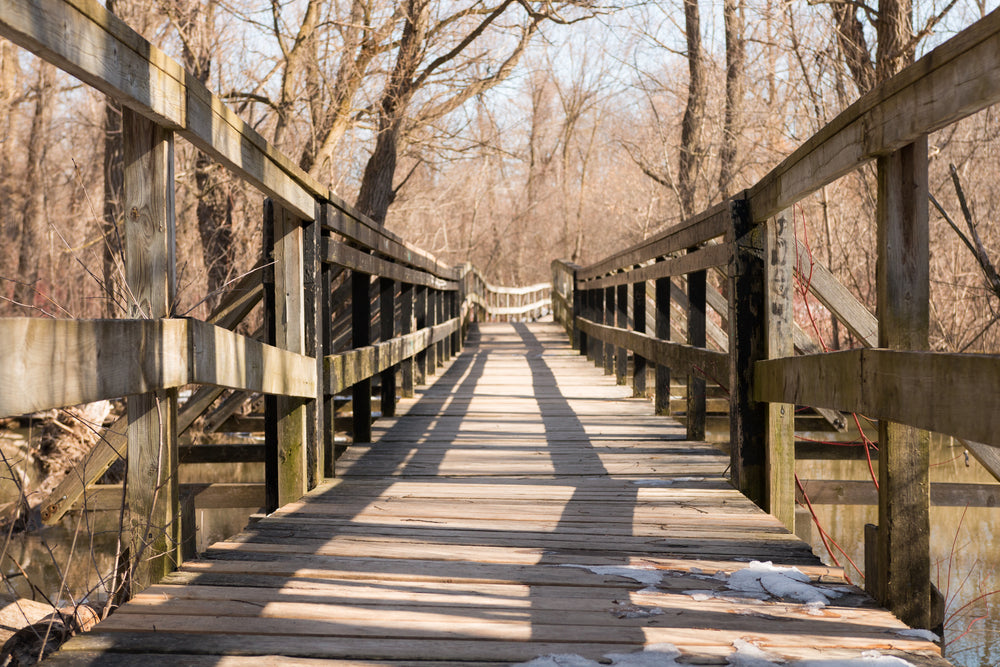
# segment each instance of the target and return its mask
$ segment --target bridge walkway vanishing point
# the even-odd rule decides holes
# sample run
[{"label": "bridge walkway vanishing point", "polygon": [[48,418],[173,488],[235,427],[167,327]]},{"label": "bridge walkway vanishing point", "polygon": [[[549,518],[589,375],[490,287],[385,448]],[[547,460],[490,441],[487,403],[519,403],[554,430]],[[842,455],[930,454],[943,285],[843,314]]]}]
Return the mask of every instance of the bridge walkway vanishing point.
[{"label": "bridge walkway vanishing point", "polygon": [[[872,659],[871,650],[918,665],[946,665],[934,644],[903,633],[905,626],[843,580],[841,570],[823,566],[805,544],[731,487],[723,477],[729,458],[704,442],[684,441],[684,429],[670,418],[652,416],[652,406],[572,350],[558,324],[481,324],[471,331],[467,346],[417,398],[401,401],[396,417],[378,420],[371,446],[354,445],[337,463],[342,475],[258,522],[140,594],[89,633],[74,638],[50,659],[51,664],[208,665],[301,664],[401,665],[514,664],[553,654],[587,657],[532,664],[745,664],[760,649],[780,662]],[[763,593],[747,591],[764,571],[748,569],[752,560],[799,568],[810,583],[796,582],[778,572],[765,573]],[[906,664],[886,659],[858,664]]]}]

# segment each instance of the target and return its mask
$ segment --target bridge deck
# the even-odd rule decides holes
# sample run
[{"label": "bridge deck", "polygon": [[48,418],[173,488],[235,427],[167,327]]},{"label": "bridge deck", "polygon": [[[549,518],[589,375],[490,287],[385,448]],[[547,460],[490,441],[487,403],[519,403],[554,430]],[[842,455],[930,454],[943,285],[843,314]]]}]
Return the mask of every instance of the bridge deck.
[{"label": "bridge deck", "polygon": [[[680,663],[725,664],[735,651],[750,658],[750,643],[784,660],[855,658],[872,649],[901,656],[914,665],[944,665],[932,643],[897,633],[905,627],[855,589],[845,586],[839,570],[823,566],[809,548],[733,490],[722,477],[728,459],[706,443],[685,441],[683,429],[669,418],[653,417],[650,402],[637,399],[569,348],[557,325],[493,325],[474,330],[466,349],[418,399],[402,401],[398,418],[379,420],[372,447],[354,446],[339,462],[343,476],[254,525],[140,595],[92,631],[69,642],[52,663],[240,665],[255,661],[275,665],[326,663],[361,665],[512,664],[550,654],[575,654],[612,665],[606,654],[626,654],[668,643],[681,652]],[[841,593],[825,607],[741,591],[738,572],[752,559],[796,566],[813,580],[802,596]],[[778,594],[789,581],[774,573],[764,584]],[[673,665],[670,646],[660,646],[659,661],[640,664]]]}]

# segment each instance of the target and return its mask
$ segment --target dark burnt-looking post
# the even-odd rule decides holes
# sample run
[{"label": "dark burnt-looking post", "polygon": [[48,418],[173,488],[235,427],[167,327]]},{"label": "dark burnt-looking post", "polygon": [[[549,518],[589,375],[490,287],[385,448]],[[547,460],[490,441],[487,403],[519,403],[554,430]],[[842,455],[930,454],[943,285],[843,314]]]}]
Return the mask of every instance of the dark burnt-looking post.
[{"label": "dark burnt-looking post", "polygon": [[[371,344],[371,303],[370,296],[371,274],[352,271],[350,277],[352,289],[352,348],[358,348]],[[372,383],[369,377],[352,386],[353,426],[353,442],[366,443],[371,441],[371,428],[372,410],[371,403]]]},{"label": "dark burnt-looking post", "polygon": [[[627,329],[628,325],[628,283],[622,283],[616,287],[617,321],[617,327],[620,329]],[[628,349],[619,346],[616,350],[616,358],[615,367],[617,384],[624,386],[627,382],[628,358]]]},{"label": "dark burnt-looking post", "polygon": [[[616,291],[613,286],[609,286],[603,289],[604,295],[603,324],[610,327],[615,326],[616,310]],[[612,375],[615,371],[615,363],[616,351],[614,345],[606,342],[603,346],[603,357],[604,371],[605,375]]]},{"label": "dark burnt-looking post", "polygon": [[[392,339],[395,335],[395,304],[396,282],[389,278],[380,277],[378,282],[379,286],[379,307],[380,341],[384,343]],[[392,366],[380,372],[380,392],[381,414],[385,417],[395,417],[396,387],[396,378],[397,366]]]},{"label": "dark burnt-looking post", "polygon": [[752,394],[754,363],[766,357],[765,305],[765,283],[762,228],[755,228],[746,194],[742,192],[730,201],[733,236],[733,253],[729,271],[730,421],[730,438],[732,479],[735,487],[761,507],[766,507],[765,440],[767,409],[766,404],[755,401]]},{"label": "dark burnt-looking post", "polygon": [[[654,296],[655,308],[655,336],[661,340],[669,341],[671,336],[670,310],[671,306],[671,281],[669,276],[655,279],[655,292]],[[655,364],[654,407],[655,415],[670,415],[670,368],[663,364]],[[661,262],[664,258],[658,258],[656,262]]]},{"label": "dark burnt-looking post", "polygon": [[[687,316],[688,345],[704,348],[706,344],[706,270],[691,272],[687,277],[688,297],[689,306]],[[696,369],[687,376],[687,406],[686,410],[687,436],[688,440],[704,440],[706,421],[706,380],[704,374]],[[698,247],[688,248],[688,253],[697,251]]]},{"label": "dark burnt-looking post", "polygon": [[[423,285],[417,285],[415,288],[415,322],[416,330],[421,330],[429,325],[428,316],[428,292],[429,288]],[[426,384],[428,348],[416,353],[414,367],[414,384],[419,385]]]},{"label": "dark burnt-looking post", "polygon": [[[435,289],[429,287],[426,296],[426,326],[431,327],[439,323],[437,302],[439,297],[439,292]],[[437,373],[438,359],[438,343],[431,343],[426,350],[426,364],[425,371],[428,377]]]},{"label": "dark burnt-looking post", "polygon": [[[646,330],[646,280],[632,283],[633,330],[643,334]],[[638,397],[644,397],[648,395],[647,386],[647,360],[637,353],[633,351],[633,394]]]},{"label": "dark burnt-looking post", "polygon": [[[414,331],[413,321],[414,303],[414,286],[409,283],[401,283],[400,294],[400,335],[407,335]],[[401,386],[400,391],[401,396],[405,398],[412,398],[414,394],[414,359],[410,357],[405,359],[401,362],[400,369]]]}]

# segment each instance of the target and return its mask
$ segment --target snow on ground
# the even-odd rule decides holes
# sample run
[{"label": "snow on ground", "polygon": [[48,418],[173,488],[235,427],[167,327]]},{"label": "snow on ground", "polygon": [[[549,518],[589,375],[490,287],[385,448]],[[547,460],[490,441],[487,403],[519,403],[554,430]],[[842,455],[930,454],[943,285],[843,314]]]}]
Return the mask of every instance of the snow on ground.
[{"label": "snow on ground", "polygon": [[656,592],[656,585],[660,583],[662,576],[662,571],[650,566],[594,566],[574,564],[562,564],[561,567],[574,567],[588,570],[596,574],[604,576],[618,576],[631,579],[647,586],[641,592]]},{"label": "snow on ground", "polygon": [[774,566],[771,561],[764,562],[752,561],[749,566],[733,573],[729,577],[727,586],[730,590],[751,593],[764,593],[775,597],[792,599],[805,603],[813,609],[824,607],[831,599],[841,596],[838,591],[811,585],[809,576],[796,568]]},{"label": "snow on ground", "polygon": [[[602,661],[596,661],[573,654],[556,654],[541,656],[530,661],[517,664],[512,667],[601,667],[608,664],[614,667],[689,667],[688,663],[676,662],[683,655],[673,644],[651,644],[642,651],[630,653],[607,653]],[[738,640],[733,644],[734,652],[727,657],[727,666],[732,667],[914,667],[910,662],[894,656],[884,656],[875,651],[867,651],[858,658],[847,658],[809,660],[788,662],[744,640]]]}]

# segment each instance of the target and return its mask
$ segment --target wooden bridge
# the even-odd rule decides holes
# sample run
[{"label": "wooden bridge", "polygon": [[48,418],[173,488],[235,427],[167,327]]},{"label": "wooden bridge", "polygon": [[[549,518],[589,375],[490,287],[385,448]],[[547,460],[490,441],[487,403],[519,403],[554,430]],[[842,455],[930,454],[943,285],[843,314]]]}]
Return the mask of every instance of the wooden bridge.
[{"label": "wooden bridge", "polygon": [[[0,34],[120,101],[125,106],[125,267],[133,320],[0,319],[0,417],[127,395],[127,413],[87,460],[42,506],[44,521],[126,500],[125,604],[92,632],[75,638],[52,660],[64,663],[234,664],[255,657],[272,664],[307,664],[316,657],[351,664],[510,664],[559,653],[626,665],[644,650],[650,660],[724,664],[736,654],[775,661],[857,657],[869,649],[902,656],[912,665],[945,664],[933,643],[902,633],[903,625],[817,560],[794,535],[794,412],[806,405],[836,430],[850,411],[879,419],[879,525],[866,531],[866,591],[907,623],[925,629],[934,623],[928,540],[927,429],[961,437],[988,466],[997,459],[1000,356],[928,353],[927,134],[1000,100],[1000,14],[992,14],[861,98],[754,186],[673,228],[585,267],[555,261],[552,285],[496,289],[470,266],[450,267],[363,216],[304,173],[158,49],[91,0],[10,0],[0,8]],[[183,137],[263,193],[263,259],[206,321],[171,317],[174,290],[173,143]],[[787,212],[796,202],[872,159],[878,170],[878,320],[797,244]],[[792,322],[793,274],[808,266],[811,290],[867,348],[826,354]],[[178,445],[178,438],[200,416],[219,428],[248,400],[264,394],[263,445]],[[226,505],[262,507],[269,515],[190,561],[195,508]],[[177,481],[179,465],[218,460],[264,461],[264,484],[186,488]],[[704,443],[706,406],[728,397],[729,456]],[[119,456],[128,461],[128,486],[104,488],[94,483]],[[671,379],[686,386],[685,426],[669,419]],[[264,323],[256,337],[233,332],[256,311]],[[551,308],[559,325],[525,323]],[[349,448],[333,436],[351,431]]]}]

